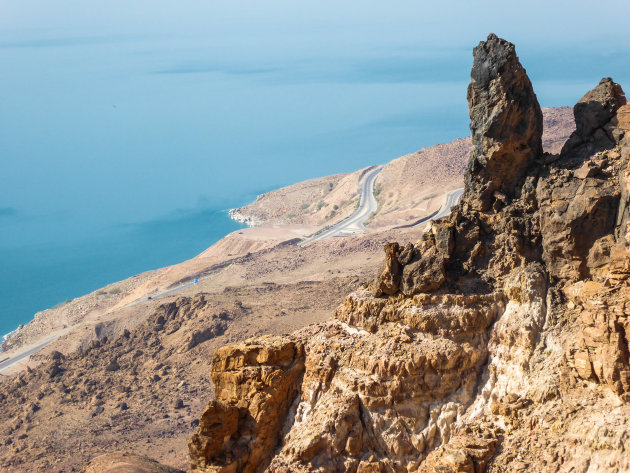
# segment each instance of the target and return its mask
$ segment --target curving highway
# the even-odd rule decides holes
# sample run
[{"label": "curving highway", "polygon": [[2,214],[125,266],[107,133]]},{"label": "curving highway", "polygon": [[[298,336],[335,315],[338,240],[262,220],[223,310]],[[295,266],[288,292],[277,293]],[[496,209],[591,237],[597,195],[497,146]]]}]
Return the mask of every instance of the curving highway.
[{"label": "curving highway", "polygon": [[61,336],[61,333],[44,341],[26,350],[11,357],[0,360],[0,372],[1,372],[28,358],[28,357],[46,346]]},{"label": "curving highway", "polygon": [[304,240],[297,245],[304,246],[315,241],[341,235],[360,233],[366,230],[365,223],[368,219],[378,208],[378,203],[374,195],[374,185],[376,178],[383,168],[383,165],[378,165],[367,171],[360,181],[360,199],[358,208],[349,217],[325,230]]},{"label": "curving highway", "polygon": [[411,228],[424,223],[442,218],[450,214],[452,207],[458,204],[464,191],[464,188],[459,188],[449,191],[445,191],[445,199],[440,208],[435,211],[434,212],[411,223],[394,227],[396,229]]},{"label": "curving highway", "polygon": [[452,207],[458,204],[464,191],[464,187],[445,192],[445,200],[438,212],[435,216],[431,217],[431,220],[435,220],[446,216],[450,214]]}]

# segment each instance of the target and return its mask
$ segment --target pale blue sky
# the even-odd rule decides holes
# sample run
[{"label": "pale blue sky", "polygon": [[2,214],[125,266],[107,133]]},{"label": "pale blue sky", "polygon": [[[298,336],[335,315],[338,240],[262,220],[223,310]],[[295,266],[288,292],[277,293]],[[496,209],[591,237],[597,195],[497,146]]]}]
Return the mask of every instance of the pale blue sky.
[{"label": "pale blue sky", "polygon": [[[131,34],[160,32],[182,34],[217,33],[225,40],[227,34],[233,42],[249,42],[257,32],[273,29],[276,39],[288,34],[294,42],[305,36],[325,32],[331,41],[345,40],[352,44],[368,38],[370,43],[416,41],[420,39],[436,45],[467,45],[489,31],[494,31],[518,43],[523,42],[553,47],[553,42],[566,45],[605,40],[619,41],[630,38],[627,25],[615,23],[630,12],[627,0],[596,2],[583,0],[563,1],[491,1],[477,2],[460,0],[439,2],[417,1],[396,1],[380,2],[347,0],[343,2],[327,0],[301,2],[272,0],[268,1],[164,0],[57,0],[4,0],[0,6],[0,28],[4,30],[37,29],[77,29],[86,31]],[[265,34],[265,40],[274,40],[272,36]]]}]

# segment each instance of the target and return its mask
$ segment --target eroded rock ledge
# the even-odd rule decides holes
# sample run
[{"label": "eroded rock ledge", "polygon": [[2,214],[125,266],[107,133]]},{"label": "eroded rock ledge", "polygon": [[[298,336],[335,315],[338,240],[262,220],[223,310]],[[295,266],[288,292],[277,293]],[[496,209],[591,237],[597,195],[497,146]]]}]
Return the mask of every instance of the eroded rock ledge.
[{"label": "eroded rock ledge", "polygon": [[630,469],[630,366],[629,351],[630,257],[629,246],[630,158],[628,107],[622,88],[607,77],[575,105],[576,130],[558,156],[542,152],[542,114],[532,87],[511,43],[491,35],[475,49],[468,96],[473,145],[462,203],[447,217],[431,224],[418,243],[387,243],[383,267],[372,283],[351,293],[331,321],[282,338],[261,338],[218,350],[210,367],[217,394],[204,413],[198,431],[190,441],[191,466],[195,472],[376,472],[587,471],[610,472]]}]

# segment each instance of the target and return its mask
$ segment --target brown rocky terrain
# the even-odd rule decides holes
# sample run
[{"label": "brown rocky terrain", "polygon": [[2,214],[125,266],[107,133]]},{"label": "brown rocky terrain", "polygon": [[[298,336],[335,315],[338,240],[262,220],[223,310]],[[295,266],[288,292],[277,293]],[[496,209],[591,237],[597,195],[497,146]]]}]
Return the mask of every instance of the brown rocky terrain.
[{"label": "brown rocky terrain", "polygon": [[150,458],[123,452],[108,454],[97,457],[91,461],[87,467],[82,471],[85,473],[101,473],[105,472],[114,473],[181,473],[180,470],[176,470],[159,464]]},{"label": "brown rocky terrain", "polygon": [[189,443],[192,472],[483,472],[617,472],[630,470],[630,373],[628,303],[630,268],[630,196],[628,104],[620,86],[606,77],[574,107],[576,129],[558,154],[543,152],[543,115],[530,82],[511,43],[491,35],[475,49],[468,96],[472,135],[472,151],[466,173],[464,198],[449,216],[433,223],[416,243],[387,243],[384,262],[373,281],[354,290],[337,310],[335,318],[282,337],[260,337],[218,349],[209,368],[216,391]]}]

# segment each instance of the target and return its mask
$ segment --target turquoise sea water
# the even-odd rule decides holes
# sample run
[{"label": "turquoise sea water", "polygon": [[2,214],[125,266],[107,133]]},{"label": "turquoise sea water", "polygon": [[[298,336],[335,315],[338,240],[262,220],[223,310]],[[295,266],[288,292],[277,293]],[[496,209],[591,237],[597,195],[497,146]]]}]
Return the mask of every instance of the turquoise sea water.
[{"label": "turquoise sea water", "polygon": [[228,218],[224,211],[209,210],[178,213],[160,220],[108,229],[101,234],[70,241],[55,241],[0,250],[0,259],[4,268],[0,273],[0,299],[3,305],[0,315],[0,326],[6,334],[20,323],[28,322],[34,312],[87,293],[108,284],[156,267],[178,263],[199,253],[222,236],[241,226]]},{"label": "turquoise sea water", "polygon": [[[258,193],[313,177],[348,171],[386,161],[426,146],[468,135],[466,93],[473,47],[492,30],[515,43],[543,106],[572,105],[605,74],[630,87],[628,31],[609,29],[601,11],[581,12],[579,2],[568,12],[546,7],[548,28],[529,10],[514,16],[500,1],[494,10],[482,12],[465,2],[450,7],[412,2],[322,2],[313,3],[216,1],[140,2],[135,7],[121,1],[30,1],[0,3],[0,206],[0,335],[31,319],[34,313],[128,276],[190,258],[240,226],[228,219],[226,210],[252,201]],[[630,13],[625,2],[616,2],[613,11]]]}]

